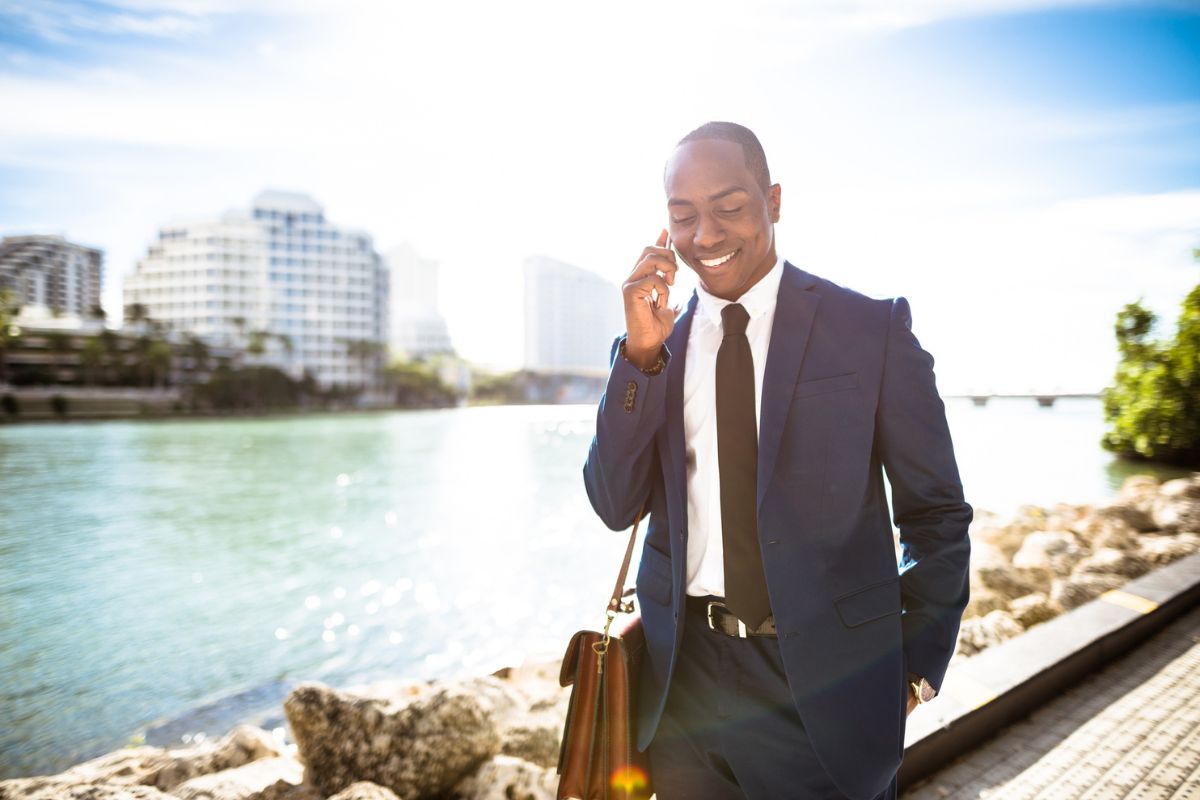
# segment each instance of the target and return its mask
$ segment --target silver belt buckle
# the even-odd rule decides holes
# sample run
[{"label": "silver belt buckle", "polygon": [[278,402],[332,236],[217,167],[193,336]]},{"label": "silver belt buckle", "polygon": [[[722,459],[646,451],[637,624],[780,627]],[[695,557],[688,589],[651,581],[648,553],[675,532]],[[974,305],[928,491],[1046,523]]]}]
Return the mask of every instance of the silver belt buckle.
[{"label": "silver belt buckle", "polygon": [[[717,631],[713,619],[713,610],[714,606],[719,605],[724,608],[728,607],[718,601],[709,601],[706,608],[708,625],[710,630]],[[738,638],[747,638],[748,634],[746,625],[739,617],[734,617],[737,621],[738,633]]]}]

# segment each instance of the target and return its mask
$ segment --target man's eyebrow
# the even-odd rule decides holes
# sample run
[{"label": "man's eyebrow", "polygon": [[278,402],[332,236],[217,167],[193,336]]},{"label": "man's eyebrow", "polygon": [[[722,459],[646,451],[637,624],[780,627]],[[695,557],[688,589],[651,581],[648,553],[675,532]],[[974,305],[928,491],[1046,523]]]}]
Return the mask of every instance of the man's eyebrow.
[{"label": "man's eyebrow", "polygon": [[[717,193],[708,197],[708,201],[713,202],[717,201],[731,194],[738,193],[748,193],[748,190],[739,186],[734,186]],[[668,199],[668,206],[692,205],[691,201],[675,198]]]}]

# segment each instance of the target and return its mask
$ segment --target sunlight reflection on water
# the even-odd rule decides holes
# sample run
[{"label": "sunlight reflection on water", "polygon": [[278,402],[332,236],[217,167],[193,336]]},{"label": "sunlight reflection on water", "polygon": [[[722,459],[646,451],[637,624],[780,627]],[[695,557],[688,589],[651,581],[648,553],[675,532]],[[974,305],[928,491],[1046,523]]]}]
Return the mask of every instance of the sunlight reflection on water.
[{"label": "sunlight reflection on water", "polygon": [[[0,432],[0,778],[48,772],[121,745],[129,735],[148,726],[165,743],[205,732],[217,736],[261,708],[277,709],[288,687],[301,679],[346,685],[390,678],[489,672],[532,656],[557,658],[573,630],[598,625],[625,542],[593,517],[580,474],[593,428],[593,407],[542,406],[258,419],[8,426]],[[1109,495],[1127,471],[1095,445],[1103,428],[1097,401],[1074,401],[1049,410],[1016,401],[976,409],[964,400],[946,404],[969,500],[979,508],[1006,511],[1024,502],[1089,501]]]}]

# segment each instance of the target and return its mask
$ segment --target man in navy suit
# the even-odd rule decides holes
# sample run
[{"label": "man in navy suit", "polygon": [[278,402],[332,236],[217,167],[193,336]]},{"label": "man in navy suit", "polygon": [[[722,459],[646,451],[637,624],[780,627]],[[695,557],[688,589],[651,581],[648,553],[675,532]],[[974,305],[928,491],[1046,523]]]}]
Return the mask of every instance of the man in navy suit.
[{"label": "man in navy suit", "polygon": [[[973,509],[965,502],[931,358],[914,336],[905,298],[874,300],[797,268],[776,255],[774,230],[781,208],[781,186],[771,183],[761,144],[750,130],[731,123],[709,123],[680,140],[664,172],[670,227],[643,254],[623,287],[627,331],[613,345],[611,370],[584,470],[586,490],[597,514],[614,531],[627,528],[644,504],[650,516],[636,587],[648,646],[639,691],[638,748],[648,750],[658,798],[894,798],[907,714],[941,686],[968,597],[969,524]],[[700,286],[679,318],[668,302],[679,259],[698,274]],[[897,560],[884,481],[885,472],[901,545]]]}]

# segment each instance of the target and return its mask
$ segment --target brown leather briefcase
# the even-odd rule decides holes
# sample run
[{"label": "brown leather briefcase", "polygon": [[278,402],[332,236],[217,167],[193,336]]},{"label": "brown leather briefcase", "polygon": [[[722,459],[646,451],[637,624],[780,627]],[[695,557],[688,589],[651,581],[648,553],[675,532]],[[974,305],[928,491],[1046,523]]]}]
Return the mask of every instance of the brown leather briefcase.
[{"label": "brown leather briefcase", "polygon": [[606,621],[603,632],[581,630],[572,637],[564,656],[560,673],[560,685],[573,687],[560,750],[558,800],[645,800],[653,793],[646,754],[637,750],[636,726],[638,673],[645,645],[640,617],[635,613],[615,634],[609,630],[618,613],[633,613],[633,603],[623,601],[625,581],[642,512],[639,510],[613,594],[606,611]]}]

